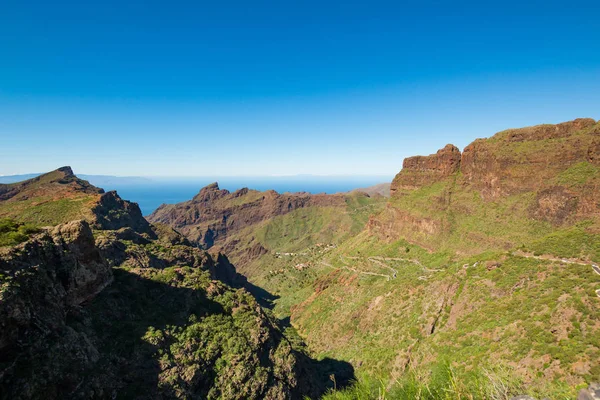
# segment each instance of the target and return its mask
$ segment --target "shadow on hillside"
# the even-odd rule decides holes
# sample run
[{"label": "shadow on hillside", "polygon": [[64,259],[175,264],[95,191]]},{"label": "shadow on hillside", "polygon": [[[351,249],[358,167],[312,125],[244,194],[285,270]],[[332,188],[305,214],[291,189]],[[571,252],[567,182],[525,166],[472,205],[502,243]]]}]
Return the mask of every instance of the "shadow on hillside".
[{"label": "shadow on hillside", "polygon": [[280,297],[269,292],[263,288],[255,285],[247,281],[243,286],[247,291],[251,293],[258,303],[264,308],[272,310],[274,307],[274,301]]},{"label": "shadow on hillside", "polygon": [[[220,355],[223,335],[230,336],[232,340],[239,340],[243,335],[235,331],[228,331],[226,323],[209,327],[202,337],[191,336],[174,346],[184,346],[183,355],[188,351],[191,358],[197,352],[212,347],[219,349],[215,356],[203,362],[196,370],[188,363],[173,365],[173,357],[165,359],[174,343],[168,339],[156,342],[142,339],[153,328],[182,333],[190,323],[189,317],[192,313],[201,321],[221,321],[221,318],[206,320],[201,318],[214,315],[229,315],[220,303],[207,298],[204,291],[172,286],[168,284],[144,278],[120,269],[114,269],[115,281],[81,310],[70,314],[68,324],[76,330],[85,332],[93,341],[99,352],[99,359],[92,370],[87,373],[84,382],[79,384],[78,393],[100,390],[118,398],[154,398],[175,397],[175,388],[186,397],[206,398],[210,389],[224,378],[216,379],[217,363]],[[354,371],[351,365],[342,361],[327,359],[319,361],[312,359],[301,351],[293,350],[297,360],[294,369],[298,378],[299,393],[292,397],[299,398],[306,395],[316,399],[335,384],[329,377],[335,375],[336,387],[342,387],[354,378]],[[271,357],[281,340],[286,337],[274,330],[271,339],[257,350],[241,350],[257,352],[258,358],[243,356],[247,364],[230,367],[231,371],[220,371],[221,375],[238,374],[240,368],[254,372],[257,368],[268,370],[268,385],[275,385],[278,379],[272,373],[274,365]],[[265,302],[275,298],[265,290],[253,285],[252,292],[260,294]],[[66,385],[63,393],[67,394],[76,388]],[[212,331],[221,333],[212,337]],[[181,378],[183,374],[188,374],[185,380]],[[190,370],[194,371],[193,376],[189,376]],[[251,360],[257,360],[255,366]]]},{"label": "shadow on hillside", "polygon": [[[154,345],[143,339],[150,328],[176,330],[189,324],[189,317],[193,314],[200,318],[225,312],[222,305],[207,298],[204,291],[178,287],[144,278],[120,269],[113,269],[114,282],[89,303],[85,305],[82,319],[71,319],[70,324],[77,330],[84,330],[94,341],[100,354],[99,361],[84,383],[92,387],[99,384],[103,392],[111,393],[118,398],[154,398],[170,394],[169,385],[163,385],[159,390],[161,370],[158,353],[166,351],[171,343],[166,343],[162,346]],[[202,389],[203,383],[207,390],[213,377],[199,377],[197,384],[201,396],[208,393]]]},{"label": "shadow on hillside", "polygon": [[243,288],[250,292],[260,305],[264,308],[273,309],[274,305],[273,302],[280,297],[275,295],[274,295],[266,290],[248,281],[246,277],[238,272],[235,266],[224,253],[218,253],[216,260],[216,265],[215,278],[235,288]]},{"label": "shadow on hillside", "polygon": [[[312,397],[321,397],[327,390],[334,389],[342,389],[350,385],[356,379],[353,366],[350,363],[330,358],[325,358],[321,360],[317,360],[310,358],[305,352],[295,351],[297,357],[304,359],[303,366],[308,367],[308,371],[301,371],[302,374],[313,374],[318,371],[317,377],[318,381],[315,385],[318,389],[316,393],[312,393]],[[273,309],[275,300],[279,298],[266,290],[249,282],[243,287],[252,294],[260,305],[265,308]],[[279,328],[283,332],[288,328],[292,328],[291,320],[288,315],[287,317],[275,320]]]},{"label": "shadow on hillside", "polygon": [[[300,361],[300,375],[306,377],[311,387],[305,394],[311,397],[320,397],[325,391],[335,388],[340,389],[349,385],[355,378],[354,370],[351,364],[346,362],[328,358],[319,361],[311,358],[303,351],[294,350],[296,355]],[[219,253],[217,259],[217,263],[216,278],[235,288],[243,288],[252,294],[261,307],[271,310],[274,308],[274,301],[280,297],[273,294],[263,288],[248,281],[246,277],[238,272],[234,264],[233,265],[226,255]],[[286,317],[275,321],[279,329],[283,332],[288,328],[292,328],[290,318]]]}]

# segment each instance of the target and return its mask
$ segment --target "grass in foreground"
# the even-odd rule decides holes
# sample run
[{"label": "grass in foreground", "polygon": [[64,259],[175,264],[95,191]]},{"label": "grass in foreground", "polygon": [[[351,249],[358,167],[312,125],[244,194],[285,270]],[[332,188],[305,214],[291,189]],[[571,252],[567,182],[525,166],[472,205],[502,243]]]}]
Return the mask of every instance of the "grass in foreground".
[{"label": "grass in foreground", "polygon": [[[331,390],[324,396],[322,400],[383,400],[387,399],[402,400],[460,400],[464,399],[501,400],[508,400],[516,396],[527,394],[524,384],[509,368],[501,367],[486,369],[482,368],[468,373],[459,374],[447,363],[441,362],[428,371],[429,376],[424,376],[415,371],[411,371],[402,378],[387,385],[384,379],[379,379],[363,374],[349,387],[342,390]],[[569,389],[554,382],[549,382],[549,386],[553,386],[553,392],[557,394],[556,399],[571,399]]]}]

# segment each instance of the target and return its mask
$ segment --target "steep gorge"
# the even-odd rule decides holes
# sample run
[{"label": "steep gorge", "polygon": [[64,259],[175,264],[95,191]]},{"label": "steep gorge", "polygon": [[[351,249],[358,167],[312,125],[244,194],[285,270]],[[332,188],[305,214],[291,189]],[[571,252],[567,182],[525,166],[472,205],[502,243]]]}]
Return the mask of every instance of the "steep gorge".
[{"label": "steep gorge", "polygon": [[[507,130],[486,139],[478,139],[462,151],[450,144],[431,156],[408,157],[391,185],[392,197],[384,204],[367,197],[359,200],[369,205],[367,218],[358,218],[351,235],[322,235],[334,231],[331,224],[305,223],[305,217],[324,214],[325,207],[317,206],[275,216],[226,235],[225,243],[235,242],[236,259],[252,253],[244,262],[244,273],[276,296],[274,313],[282,318],[288,318],[315,354],[346,360],[364,374],[383,377],[391,386],[431,385],[441,364],[448,362],[466,393],[485,393],[488,398],[502,395],[492,392],[499,381],[506,385],[505,398],[526,392],[539,397],[573,397],[577,386],[587,384],[600,374],[597,295],[595,291],[600,284],[592,266],[600,259],[600,225],[598,145],[600,124],[588,118],[559,124]],[[346,196],[346,207],[333,207],[334,222],[339,226],[343,215],[351,215],[362,207],[349,208]],[[239,218],[234,200],[227,200],[227,221]],[[186,203],[168,209],[185,213]],[[440,394],[457,388],[442,387]],[[214,207],[210,199],[204,209]],[[179,229],[195,229],[193,224]]]}]

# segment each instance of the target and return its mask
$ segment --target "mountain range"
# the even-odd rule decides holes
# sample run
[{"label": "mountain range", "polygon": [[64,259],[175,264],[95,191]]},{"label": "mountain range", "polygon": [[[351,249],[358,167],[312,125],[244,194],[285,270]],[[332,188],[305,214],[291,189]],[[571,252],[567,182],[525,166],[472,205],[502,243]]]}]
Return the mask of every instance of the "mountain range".
[{"label": "mountain range", "polygon": [[450,143],[432,155],[409,157],[388,187],[384,186],[335,194],[282,193],[245,188],[231,192],[214,183],[203,188],[191,199],[177,204],[163,204],[145,219],[138,206],[76,177],[68,166],[21,182],[0,185],[0,398],[302,398],[507,399],[520,395],[555,399],[600,397],[594,382],[600,382],[600,124],[592,119],[579,119],[563,123],[507,130],[469,144],[462,152]]}]

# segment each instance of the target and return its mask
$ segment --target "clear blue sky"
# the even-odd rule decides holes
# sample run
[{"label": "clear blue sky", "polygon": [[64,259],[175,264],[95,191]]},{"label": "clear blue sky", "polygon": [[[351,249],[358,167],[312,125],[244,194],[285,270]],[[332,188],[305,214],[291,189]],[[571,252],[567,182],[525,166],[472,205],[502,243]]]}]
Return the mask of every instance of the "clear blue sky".
[{"label": "clear blue sky", "polygon": [[0,174],[39,172],[70,164],[79,173],[97,174],[167,176],[317,174],[395,174],[406,156],[431,153],[450,142],[462,148],[477,137],[486,137],[502,129],[541,123],[554,123],[579,117],[600,118],[600,6],[598,2],[532,1],[463,2],[289,1],[167,1],[38,2],[2,0],[0,4]]}]

